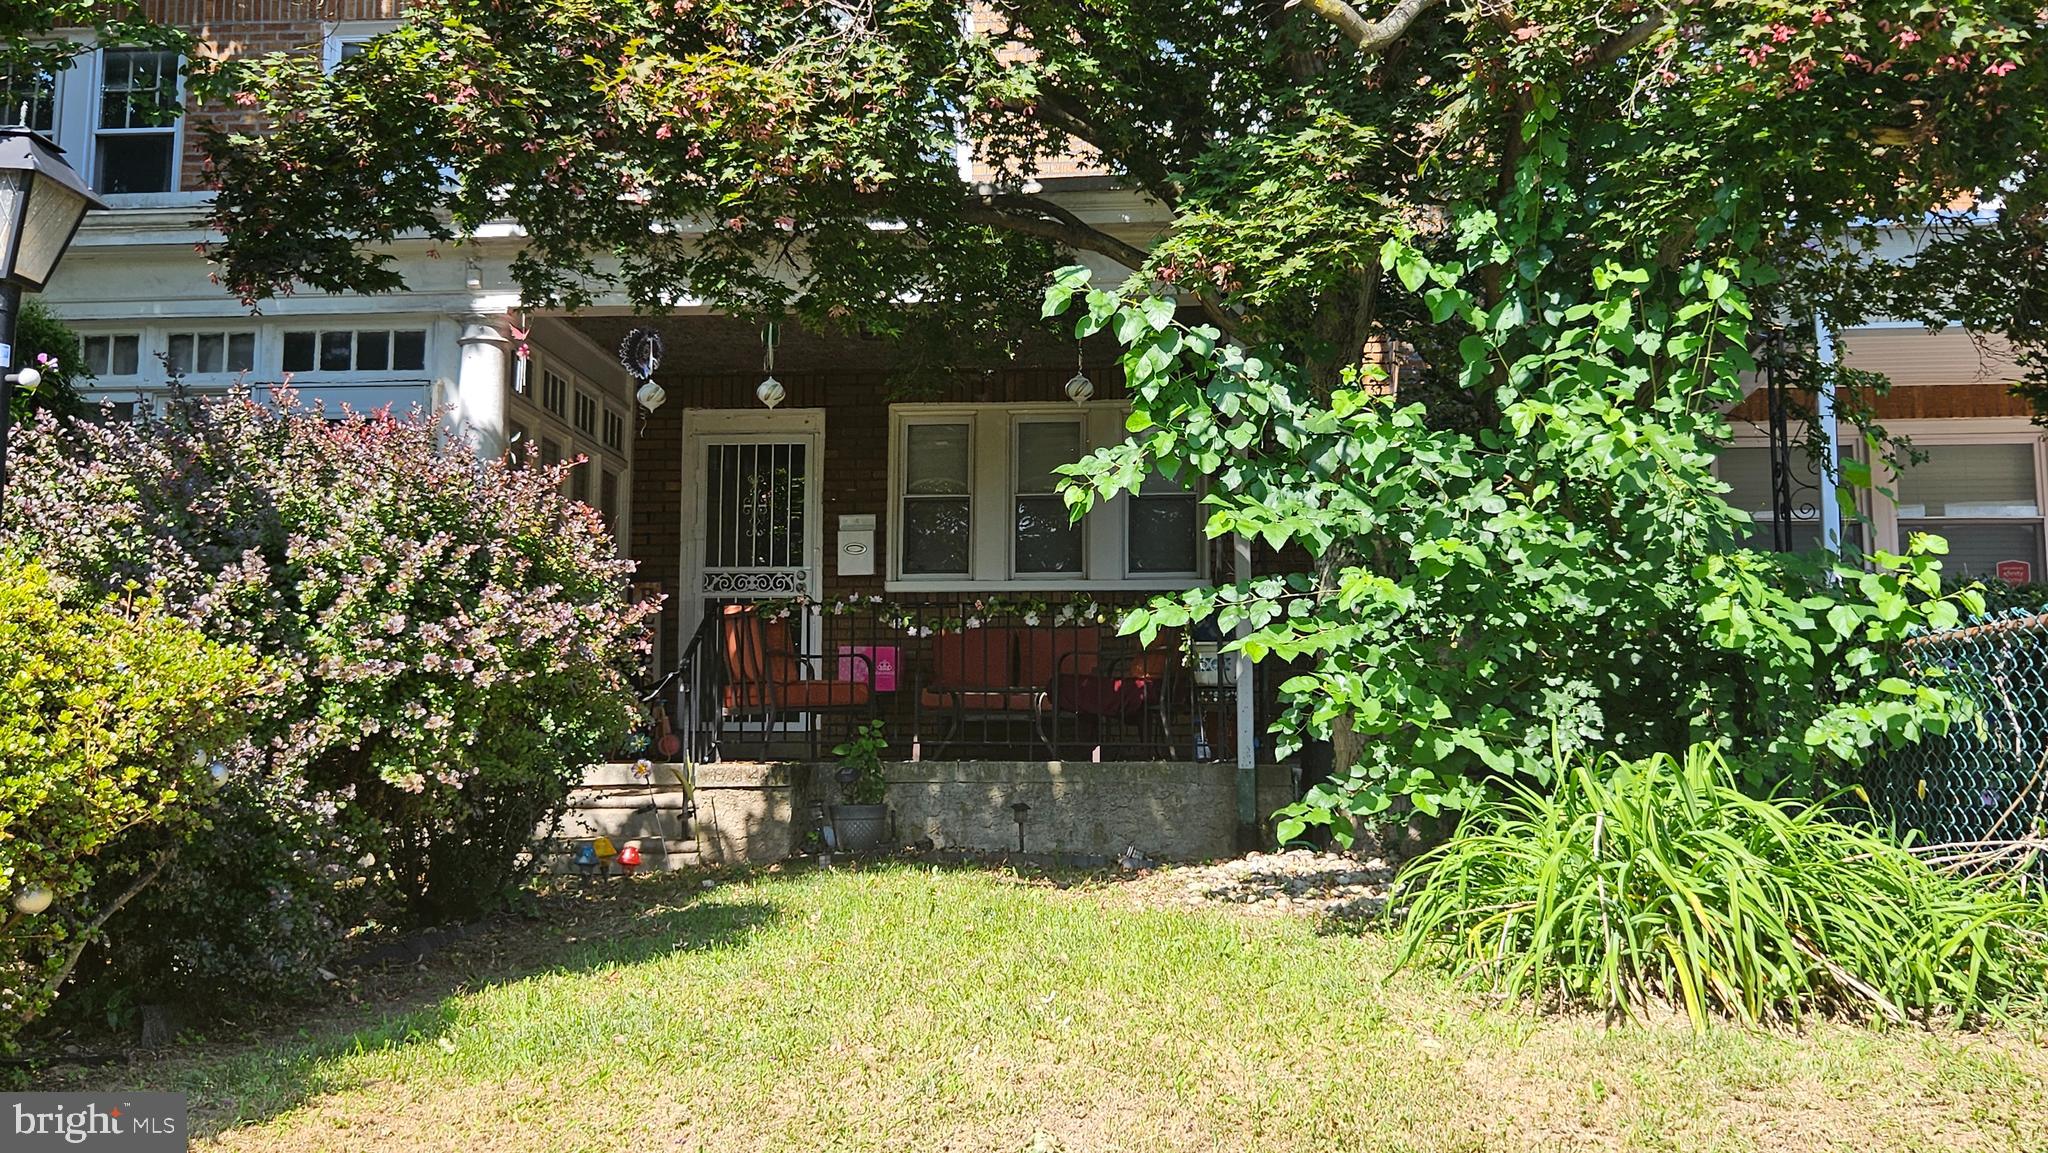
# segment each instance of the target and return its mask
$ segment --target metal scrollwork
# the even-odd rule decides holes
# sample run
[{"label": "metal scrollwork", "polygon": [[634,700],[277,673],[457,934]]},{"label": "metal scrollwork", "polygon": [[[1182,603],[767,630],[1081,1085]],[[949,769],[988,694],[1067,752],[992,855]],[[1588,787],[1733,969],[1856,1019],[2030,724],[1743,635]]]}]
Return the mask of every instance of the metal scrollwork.
[{"label": "metal scrollwork", "polygon": [[701,593],[708,596],[750,595],[757,596],[796,596],[806,592],[808,574],[805,569],[792,570],[732,572],[704,572]]}]

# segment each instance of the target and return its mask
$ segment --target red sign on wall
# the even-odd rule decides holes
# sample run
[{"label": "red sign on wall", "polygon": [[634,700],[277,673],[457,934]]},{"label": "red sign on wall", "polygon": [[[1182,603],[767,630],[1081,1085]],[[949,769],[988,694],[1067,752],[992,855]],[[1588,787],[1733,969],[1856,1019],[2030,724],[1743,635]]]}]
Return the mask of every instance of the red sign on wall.
[{"label": "red sign on wall", "polygon": [[1999,562],[1995,566],[1995,574],[1998,579],[2015,586],[2030,583],[2032,578],[2032,567],[2030,562],[2022,560],[2008,560]]}]

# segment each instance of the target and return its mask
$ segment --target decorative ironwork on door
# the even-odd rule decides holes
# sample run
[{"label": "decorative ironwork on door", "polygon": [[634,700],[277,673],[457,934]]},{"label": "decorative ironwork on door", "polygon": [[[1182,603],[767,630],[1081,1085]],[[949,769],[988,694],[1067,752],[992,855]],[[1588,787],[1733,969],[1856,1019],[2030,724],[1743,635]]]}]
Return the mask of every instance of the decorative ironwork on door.
[{"label": "decorative ironwork on door", "polygon": [[704,447],[704,538],[701,569],[701,595],[716,598],[793,597],[811,592],[809,524],[810,444],[806,441],[762,441],[705,442]]}]

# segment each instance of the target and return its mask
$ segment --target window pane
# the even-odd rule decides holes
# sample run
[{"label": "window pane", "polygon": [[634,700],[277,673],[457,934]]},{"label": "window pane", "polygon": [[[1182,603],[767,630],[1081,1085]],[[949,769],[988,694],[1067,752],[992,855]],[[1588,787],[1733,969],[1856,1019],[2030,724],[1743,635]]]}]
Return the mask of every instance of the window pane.
[{"label": "window pane", "polygon": [[1019,573],[1071,573],[1082,571],[1082,541],[1081,526],[1073,521],[1063,499],[1057,496],[1020,496],[1016,503],[1015,569]]},{"label": "window pane", "polygon": [[100,136],[96,143],[96,188],[103,194],[159,193],[171,191],[171,180],[174,138],[168,132],[131,135]]},{"label": "window pane", "polygon": [[391,367],[395,370],[420,370],[424,368],[425,331],[421,330],[396,332],[392,334],[392,356]]},{"label": "window pane", "polygon": [[87,336],[82,339],[82,357],[86,370],[91,374],[97,376],[109,375],[110,362],[111,338],[103,336]]},{"label": "window pane", "polygon": [[382,371],[389,367],[389,354],[390,334],[385,331],[363,331],[356,334],[356,357],[354,367],[360,371]]},{"label": "window pane", "polygon": [[915,496],[942,495],[966,495],[969,491],[969,426],[965,424],[911,425],[906,430],[905,494]]},{"label": "window pane", "polygon": [[1895,489],[1901,519],[1950,517],[1967,518],[2039,517],[2035,486],[2033,445],[2018,444],[1925,445],[1926,461],[1902,469]]},{"label": "window pane", "polygon": [[1140,497],[1131,499],[1128,517],[1128,567],[1132,573],[1191,573],[1197,569],[1196,498],[1188,496]]},{"label": "window pane", "polygon": [[33,73],[0,74],[0,126],[24,127],[49,135],[54,129],[55,79],[50,73],[39,70]]},{"label": "window pane", "polygon": [[111,353],[110,375],[135,376],[139,371],[140,358],[139,351],[139,335],[125,335],[113,338]]},{"label": "window pane", "polygon": [[315,363],[315,334],[311,332],[287,332],[284,337],[283,360],[283,369],[288,372],[312,371]]},{"label": "window pane", "polygon": [[966,574],[969,569],[970,523],[970,502],[964,498],[923,499],[905,500],[902,533],[902,565],[905,575]]},{"label": "window pane", "polygon": [[1915,531],[1937,534],[1949,541],[1950,553],[1942,559],[1942,573],[1989,579],[1995,576],[1995,567],[2000,561],[2019,560],[2031,566],[2032,580],[2043,579],[2041,522],[1968,522],[1902,519],[1899,523],[1900,543],[1903,548]]},{"label": "window pane", "polygon": [[586,464],[574,468],[571,475],[571,494],[573,499],[580,502],[588,503],[590,494],[590,466]]},{"label": "window pane", "polygon": [[175,373],[188,374],[194,371],[194,337],[188,334],[170,336],[168,348],[170,370]]},{"label": "window pane", "polygon": [[241,333],[228,336],[227,361],[227,370],[233,372],[243,372],[254,371],[254,334]]},{"label": "window pane", "polygon": [[226,339],[223,334],[199,334],[197,348],[197,371],[204,373],[220,373],[226,370]]},{"label": "window pane", "polygon": [[337,332],[325,332],[320,334],[320,355],[319,366],[322,371],[346,372],[352,365],[351,350],[352,332]]},{"label": "window pane", "polygon": [[143,50],[109,50],[104,55],[100,124],[101,129],[161,128],[173,124],[178,115],[176,55],[172,53]]},{"label": "window pane", "polygon": [[1080,424],[1069,422],[1028,422],[1017,425],[1016,444],[1016,491],[1020,493],[1052,493],[1060,477],[1053,470],[1058,467],[1075,463],[1081,456]]}]

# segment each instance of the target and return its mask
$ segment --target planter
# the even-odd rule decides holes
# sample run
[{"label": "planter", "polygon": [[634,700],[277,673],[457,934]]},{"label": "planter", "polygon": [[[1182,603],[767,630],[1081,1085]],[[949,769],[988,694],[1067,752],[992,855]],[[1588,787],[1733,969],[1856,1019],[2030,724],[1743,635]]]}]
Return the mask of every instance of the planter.
[{"label": "planter", "polygon": [[887,839],[889,824],[889,810],[885,804],[852,805],[841,804],[832,806],[831,819],[836,835],[838,850],[846,852],[864,852],[882,847]]}]

